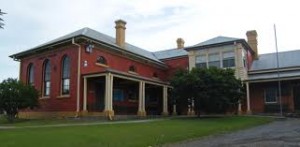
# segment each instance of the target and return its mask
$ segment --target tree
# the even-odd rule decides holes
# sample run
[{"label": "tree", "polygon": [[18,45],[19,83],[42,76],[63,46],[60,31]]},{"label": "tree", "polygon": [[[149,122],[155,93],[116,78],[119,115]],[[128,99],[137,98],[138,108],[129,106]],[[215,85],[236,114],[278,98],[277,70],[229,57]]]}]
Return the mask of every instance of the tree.
[{"label": "tree", "polygon": [[33,108],[38,106],[38,92],[34,87],[30,85],[26,85],[16,79],[9,78],[0,83],[0,109],[4,110],[6,113],[8,119],[11,123],[15,119],[20,109],[29,108],[33,109]]},{"label": "tree", "polygon": [[191,104],[191,99],[193,99],[195,103],[195,109],[198,113],[200,112],[213,113],[224,113],[236,108],[237,108],[238,102],[244,97],[244,92],[242,84],[240,80],[235,78],[233,69],[223,69],[211,67],[209,69],[199,68],[195,68],[190,71],[181,71],[177,72],[171,81],[171,84],[173,87],[172,93],[177,102],[179,108],[185,107],[189,104]]},{"label": "tree", "polygon": [[[3,19],[0,17],[0,28],[2,28],[3,30],[4,23],[2,23]],[[3,14],[7,14],[3,12],[2,12],[0,8],[0,15],[1,17]]]}]

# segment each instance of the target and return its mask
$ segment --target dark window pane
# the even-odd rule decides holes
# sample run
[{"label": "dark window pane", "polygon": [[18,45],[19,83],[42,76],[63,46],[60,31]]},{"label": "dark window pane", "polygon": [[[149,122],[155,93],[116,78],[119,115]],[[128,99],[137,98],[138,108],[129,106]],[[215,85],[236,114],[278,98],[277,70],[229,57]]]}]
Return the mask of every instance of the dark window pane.
[{"label": "dark window pane", "polygon": [[62,94],[69,94],[70,90],[70,58],[67,56],[66,55],[63,59],[62,66]]},{"label": "dark window pane", "polygon": [[66,56],[67,57],[64,57],[62,65],[63,69],[62,72],[63,70],[63,76],[61,77],[65,78],[69,78],[70,76],[70,58]]},{"label": "dark window pane", "polygon": [[210,61],[212,62],[208,62],[208,66],[211,67],[218,67],[219,69],[220,65],[220,61]]},{"label": "dark window pane", "polygon": [[50,62],[49,60],[45,60],[44,65],[44,69],[43,67],[44,71],[44,82],[43,80],[44,84],[44,96],[49,96],[50,94],[51,81],[50,83],[51,76],[51,69]]},{"label": "dark window pane", "polygon": [[34,68],[33,64],[30,64],[28,67],[28,81],[27,79],[28,83],[28,84],[33,85],[34,83]]},{"label": "dark window pane", "polygon": [[228,59],[223,59],[223,68],[230,67],[234,67],[235,65],[235,59],[233,58],[226,58]]},{"label": "dark window pane", "polygon": [[46,60],[44,66],[45,79],[46,81],[50,81],[50,79],[51,69],[49,60]]},{"label": "dark window pane", "polygon": [[129,71],[136,72],[136,70],[135,65],[134,67],[133,65],[129,67]]},{"label": "dark window pane", "polygon": [[207,67],[206,63],[196,63],[196,67],[201,68],[207,68]]},{"label": "dark window pane", "polygon": [[69,94],[70,90],[70,80],[68,79],[64,79],[63,81],[62,90],[62,94]]},{"label": "dark window pane", "polygon": [[265,102],[268,103],[272,103],[277,102],[277,89],[274,87],[270,88],[265,89]]},{"label": "dark window pane", "polygon": [[97,63],[104,64],[106,65],[107,63],[106,59],[102,56],[99,56],[97,59]]}]

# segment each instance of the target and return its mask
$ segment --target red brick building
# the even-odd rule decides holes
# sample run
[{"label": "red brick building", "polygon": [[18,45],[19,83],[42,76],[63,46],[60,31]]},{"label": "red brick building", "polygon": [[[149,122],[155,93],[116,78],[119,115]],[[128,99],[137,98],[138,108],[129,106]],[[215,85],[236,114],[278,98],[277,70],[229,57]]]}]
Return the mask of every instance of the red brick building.
[{"label": "red brick building", "polygon": [[20,80],[33,85],[40,91],[40,107],[32,111],[28,110],[22,111],[20,115],[26,117],[59,116],[96,115],[105,115],[109,116],[125,114],[137,114],[141,116],[162,114],[166,115],[169,113],[168,88],[169,88],[168,79],[177,69],[188,69],[188,60],[187,53],[183,48],[184,41],[179,39],[178,44],[179,49],[173,49],[160,52],[150,52],[125,42],[125,28],[126,22],[119,20],[116,23],[116,39],[88,28],[84,28],[39,46],[10,56],[15,60],[20,61]]},{"label": "red brick building", "polygon": [[[21,117],[77,116],[84,115],[112,116],[117,115],[136,115],[143,116],[176,113],[176,108],[168,94],[169,80],[177,69],[208,68],[212,66],[235,69],[235,75],[244,82],[247,90],[247,97],[239,106],[239,112],[258,113],[278,113],[279,109],[285,112],[292,112],[300,110],[300,94],[299,90],[300,64],[300,51],[292,51],[279,53],[280,66],[275,66],[275,53],[258,55],[256,30],[246,32],[247,39],[219,36],[189,47],[184,47],[184,42],[182,38],[177,38],[177,48],[155,52],[150,52],[125,42],[126,21],[116,20],[116,37],[114,38],[88,28],[84,28],[28,50],[9,56],[20,63],[20,80],[34,86],[40,93],[40,107],[33,110],[24,110],[20,113]],[[277,85],[278,81],[282,81],[280,93]]]}]

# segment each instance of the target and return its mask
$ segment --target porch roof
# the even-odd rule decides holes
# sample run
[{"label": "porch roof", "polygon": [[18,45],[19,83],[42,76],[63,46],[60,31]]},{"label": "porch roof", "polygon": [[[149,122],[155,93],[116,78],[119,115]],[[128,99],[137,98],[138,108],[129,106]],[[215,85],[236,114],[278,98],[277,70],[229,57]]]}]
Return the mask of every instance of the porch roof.
[{"label": "porch roof", "polygon": [[[281,71],[278,73],[278,72],[275,71],[271,72],[257,73],[253,74],[249,73],[248,78],[246,81],[252,82],[256,82],[273,81],[284,80],[296,79],[300,79],[300,70],[295,70],[291,71]],[[278,78],[278,74],[279,74],[279,76]]]},{"label": "porch roof", "polygon": [[153,84],[160,85],[164,85],[169,86],[169,82],[167,82],[163,81],[158,78],[150,78],[138,75],[139,74],[133,74],[129,73],[116,70],[109,68],[107,68],[106,71],[102,72],[95,73],[83,75],[83,77],[92,77],[103,76],[107,73],[111,73],[116,75],[116,77],[118,77],[131,80],[138,81],[142,80],[147,82],[151,84],[151,83]]}]

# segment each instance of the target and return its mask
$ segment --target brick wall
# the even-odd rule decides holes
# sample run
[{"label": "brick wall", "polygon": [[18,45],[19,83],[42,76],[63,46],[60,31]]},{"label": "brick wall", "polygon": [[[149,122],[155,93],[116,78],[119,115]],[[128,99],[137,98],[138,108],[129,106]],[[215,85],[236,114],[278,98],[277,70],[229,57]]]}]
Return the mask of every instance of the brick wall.
[{"label": "brick wall", "polygon": [[[46,59],[49,59],[51,67],[51,87],[50,94],[49,98],[42,99],[40,95],[40,107],[38,110],[43,111],[76,111],[76,102],[77,80],[77,64],[78,50],[76,46],[70,46],[62,47],[61,48],[49,49],[49,51],[27,57],[21,60],[21,69],[20,80],[26,83],[28,74],[27,71],[28,65],[33,62],[34,70],[34,86],[40,93],[42,96],[43,84],[43,64]],[[70,96],[68,97],[61,98],[61,67],[62,59],[64,55],[68,55],[71,61],[70,84]]]}]

